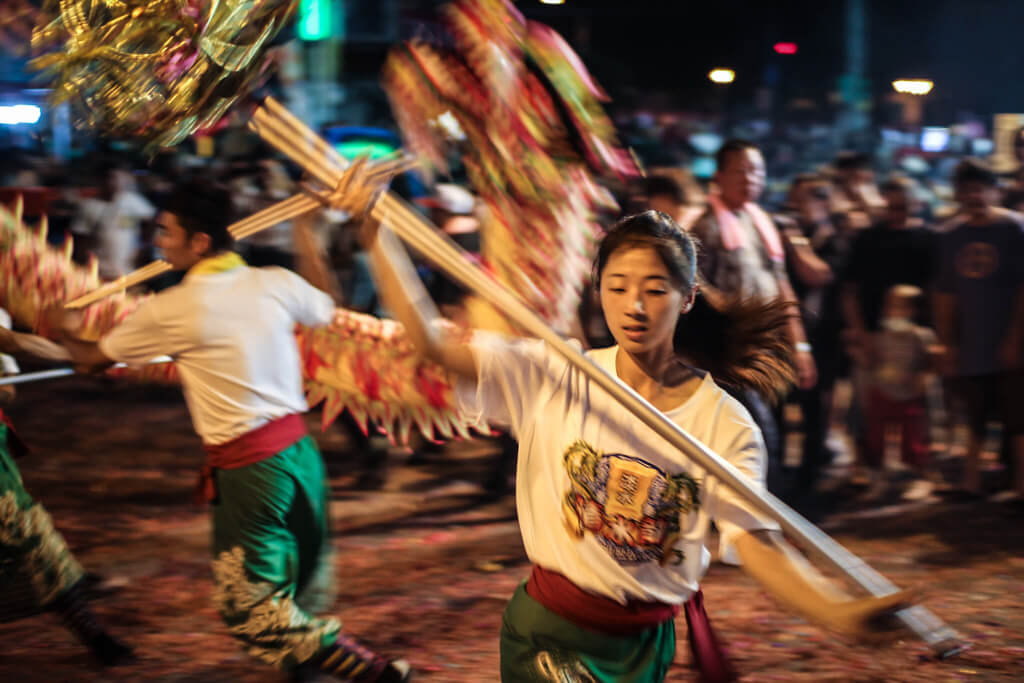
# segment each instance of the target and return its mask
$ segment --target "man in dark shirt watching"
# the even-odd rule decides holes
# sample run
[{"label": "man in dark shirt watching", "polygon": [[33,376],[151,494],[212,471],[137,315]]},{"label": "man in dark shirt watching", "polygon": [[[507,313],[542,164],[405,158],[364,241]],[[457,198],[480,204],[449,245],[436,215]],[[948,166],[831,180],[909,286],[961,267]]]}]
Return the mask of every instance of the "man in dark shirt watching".
[{"label": "man in dark shirt watching", "polygon": [[961,488],[971,497],[983,493],[979,464],[987,419],[992,415],[1003,423],[1003,460],[1011,474],[1005,482],[1019,496],[1024,495],[1024,412],[1019,408],[1022,394],[1021,346],[1024,339],[1024,229],[1020,215],[997,207],[999,195],[996,175],[978,160],[966,159],[955,168],[953,182],[960,212],[943,227],[939,249],[935,301],[935,329],[946,350],[945,370],[965,402],[971,435]]}]

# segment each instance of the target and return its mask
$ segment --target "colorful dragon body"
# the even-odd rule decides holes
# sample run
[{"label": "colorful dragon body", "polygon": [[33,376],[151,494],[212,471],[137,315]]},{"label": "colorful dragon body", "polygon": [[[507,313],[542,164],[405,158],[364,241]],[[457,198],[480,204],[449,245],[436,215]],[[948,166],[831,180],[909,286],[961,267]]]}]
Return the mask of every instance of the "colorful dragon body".
[{"label": "colorful dragon body", "polygon": [[[445,7],[456,49],[443,52],[422,43],[411,43],[393,52],[384,74],[385,85],[409,148],[435,171],[446,172],[448,156],[455,148],[488,210],[483,232],[483,260],[497,278],[532,304],[557,330],[568,331],[577,312],[580,288],[588,273],[599,210],[615,208],[613,199],[596,183],[596,175],[624,178],[638,173],[629,155],[615,143],[614,131],[600,104],[606,97],[561,37],[545,26],[527,21],[505,0],[461,0]],[[57,97],[76,101],[88,124],[104,132],[139,137],[156,146],[172,144],[199,127],[211,125],[262,71],[260,50],[292,12],[295,3],[182,0],[103,2],[96,0],[48,0],[47,22],[34,35],[35,48],[57,48],[34,63],[54,76]],[[340,309],[333,326],[295,331],[303,359],[309,404],[323,404],[324,428],[346,407],[361,424],[376,421],[388,433],[405,440],[414,425],[430,439],[488,430],[456,412],[452,384],[439,367],[420,361],[396,323]],[[17,209],[0,213],[0,302],[20,324],[37,329],[42,311],[98,287],[96,267],[80,268],[70,260],[70,241],[61,250],[46,246],[44,227],[28,230]],[[82,314],[82,336],[95,338],[131,314],[141,299],[122,293],[87,307]],[[158,364],[118,372],[139,380],[176,381],[173,364]],[[475,299],[469,307],[473,325],[508,329],[499,315]],[[457,148],[436,122],[452,116],[465,138]]]},{"label": "colorful dragon body", "polygon": [[294,18],[299,2],[286,0],[44,0],[40,23],[32,34],[32,48],[38,56],[29,64],[52,78],[55,101],[73,101],[79,122],[110,133],[146,139],[151,149],[175,146],[197,130],[213,126],[237,101],[265,79],[269,58],[267,52],[278,32]]},{"label": "colorful dragon body", "polygon": [[[471,430],[487,434],[488,426],[467,419],[456,410],[452,383],[441,367],[422,361],[407,341],[400,324],[338,308],[334,322],[328,327],[295,329],[303,364],[307,398],[311,407],[323,403],[322,425],[325,430],[344,408],[365,428],[372,422],[394,439],[407,442],[414,425],[429,439],[471,436]],[[5,308],[19,325],[39,330],[44,311],[97,287],[100,283],[95,262],[84,268],[72,262],[70,237],[60,249],[47,244],[45,219],[36,229],[24,225],[20,203],[11,210],[0,205],[0,307]],[[83,309],[79,337],[94,340],[129,316],[145,298],[121,292]],[[174,383],[179,380],[173,363],[158,363],[112,371],[117,376],[139,381]]]},{"label": "colorful dragon body", "polygon": [[568,331],[577,316],[580,289],[590,271],[593,242],[599,231],[597,211],[616,208],[613,198],[596,183],[595,175],[626,178],[639,173],[629,154],[616,144],[613,126],[600,105],[606,97],[562,38],[548,27],[525,19],[505,0],[460,0],[444,8],[456,47],[448,51],[420,42],[410,42],[392,52],[384,71],[384,85],[410,151],[437,172],[448,173],[450,154],[458,154],[473,187],[488,208],[482,231],[483,260],[498,279],[520,294],[558,331]]}]

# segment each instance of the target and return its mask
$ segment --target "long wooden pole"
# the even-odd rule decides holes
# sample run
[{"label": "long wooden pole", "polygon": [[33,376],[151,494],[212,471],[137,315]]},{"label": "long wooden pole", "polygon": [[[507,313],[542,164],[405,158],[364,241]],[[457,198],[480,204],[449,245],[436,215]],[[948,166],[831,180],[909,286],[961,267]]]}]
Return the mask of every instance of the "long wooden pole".
[{"label": "long wooden pole", "polygon": [[[69,367],[62,367],[28,373],[23,373],[0,378],[0,386],[4,386],[15,385],[75,375],[77,371],[73,368]],[[149,365],[173,362],[171,358],[166,356],[162,356],[151,360],[143,365]],[[129,367],[126,363],[116,363],[109,367],[117,369]]]},{"label": "long wooden pole", "polygon": [[[372,209],[373,216],[391,229],[414,249],[458,282],[483,298],[529,334],[543,340],[659,435],[751,504],[776,520],[789,536],[818,555],[830,566],[872,595],[883,596],[899,591],[897,587],[855,555],[829,537],[772,494],[754,487],[740,471],[683,430],[631,388],[587,359],[553,330],[517,295],[483,273],[453,241],[425,221],[400,199],[388,193]],[[269,97],[250,122],[250,127],[328,187],[336,186],[346,162],[313,133]],[[926,608],[916,605],[897,613],[903,623],[942,656],[949,656],[961,648],[960,636]]]},{"label": "long wooden pole", "polygon": [[0,386],[4,386],[15,385],[37,381],[74,375],[76,371],[72,368],[59,368],[34,372],[18,374],[0,378]]},{"label": "long wooden pole", "polygon": [[[322,202],[306,194],[300,193],[272,205],[256,213],[229,226],[228,230],[234,239],[241,240],[280,223],[322,207]],[[147,281],[172,269],[172,264],[159,259],[105,284],[64,304],[67,309],[83,308],[114,294]]]}]

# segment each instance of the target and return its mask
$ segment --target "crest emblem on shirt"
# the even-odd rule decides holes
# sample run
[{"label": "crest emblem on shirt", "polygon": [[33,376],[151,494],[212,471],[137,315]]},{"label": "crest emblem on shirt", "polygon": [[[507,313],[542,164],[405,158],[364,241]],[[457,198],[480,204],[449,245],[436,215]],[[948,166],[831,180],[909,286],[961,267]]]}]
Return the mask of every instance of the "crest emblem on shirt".
[{"label": "crest emblem on shirt", "polygon": [[638,563],[654,561],[664,564],[671,560],[677,563],[682,561],[682,553],[673,548],[679,537],[680,516],[699,508],[699,484],[687,474],[670,475],[650,463],[638,458],[621,454],[602,454],[580,439],[568,447],[563,458],[571,484],[563,500],[563,521],[569,533],[580,540],[590,532],[610,555],[619,562]]},{"label": "crest emblem on shirt", "polygon": [[971,242],[960,249],[956,256],[956,264],[957,270],[961,276],[970,279],[983,279],[993,274],[999,266],[999,256],[995,246],[986,242]]}]

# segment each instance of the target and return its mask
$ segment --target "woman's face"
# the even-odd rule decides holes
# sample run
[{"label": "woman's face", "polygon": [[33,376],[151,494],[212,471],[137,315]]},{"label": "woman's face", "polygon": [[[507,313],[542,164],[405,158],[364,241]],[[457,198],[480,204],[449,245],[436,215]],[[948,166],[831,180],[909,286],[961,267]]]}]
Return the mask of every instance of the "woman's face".
[{"label": "woman's face", "polygon": [[693,294],[686,296],[673,285],[667,268],[653,246],[628,246],[620,248],[611,254],[601,274],[600,298],[607,326],[618,344],[626,351],[638,354],[672,347],[673,335],[680,314],[689,308]]}]

